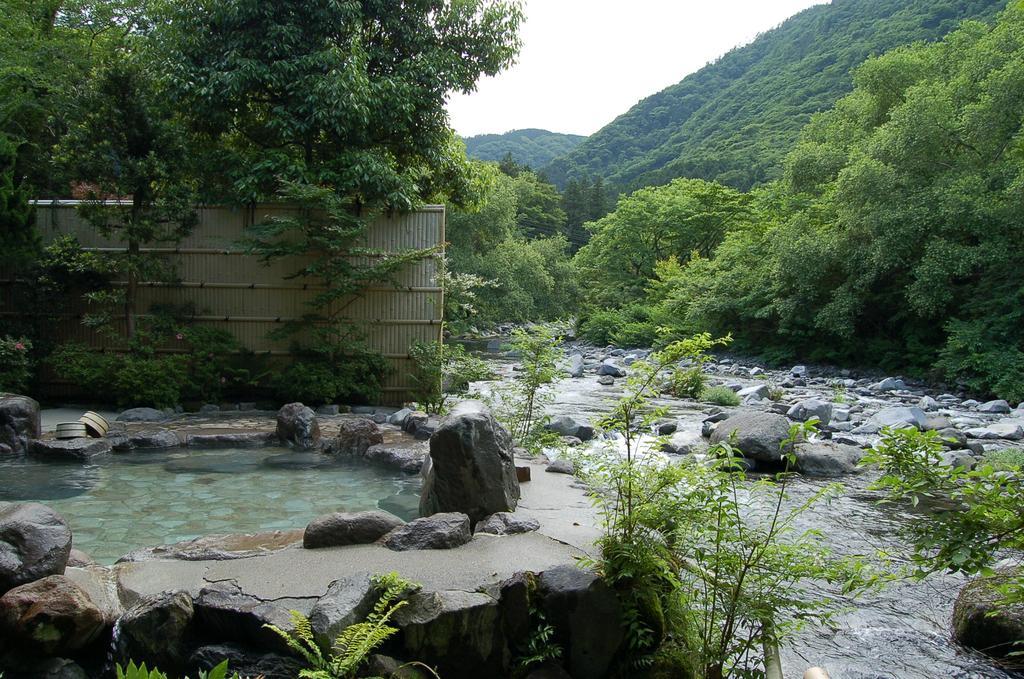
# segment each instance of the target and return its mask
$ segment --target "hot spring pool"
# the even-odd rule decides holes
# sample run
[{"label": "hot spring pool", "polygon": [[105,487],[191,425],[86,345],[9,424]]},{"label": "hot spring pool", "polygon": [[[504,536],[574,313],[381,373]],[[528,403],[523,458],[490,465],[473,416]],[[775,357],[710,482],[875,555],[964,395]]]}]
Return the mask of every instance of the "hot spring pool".
[{"label": "hot spring pool", "polygon": [[181,448],[102,456],[87,464],[43,462],[31,459],[0,460],[0,501],[37,501],[48,505],[63,515],[73,530],[73,545],[102,563],[111,563],[133,549],[186,540],[209,534],[301,529],[317,515],[337,511],[387,510],[406,519],[415,518],[421,479],[358,461],[272,447],[255,449],[198,450]]}]

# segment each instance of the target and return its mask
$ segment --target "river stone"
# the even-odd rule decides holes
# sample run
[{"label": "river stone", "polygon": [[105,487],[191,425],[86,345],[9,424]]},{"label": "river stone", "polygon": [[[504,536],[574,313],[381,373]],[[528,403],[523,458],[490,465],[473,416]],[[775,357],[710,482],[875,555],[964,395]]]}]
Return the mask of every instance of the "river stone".
[{"label": "river stone", "polygon": [[10,590],[0,598],[0,637],[25,645],[24,650],[31,650],[48,655],[61,655],[84,648],[97,639],[105,628],[104,616],[88,597],[87,593],[64,575],[52,575]]},{"label": "river stone", "polygon": [[426,468],[420,503],[420,515],[427,516],[439,512],[463,512],[473,521],[478,521],[496,512],[515,510],[520,496],[520,489],[516,473],[512,439],[483,403],[476,401],[465,401],[455,406],[430,439],[430,463]]},{"label": "river stone", "polygon": [[348,626],[363,621],[372,610],[378,598],[376,588],[369,573],[356,573],[332,582],[327,591],[312,607],[309,617],[317,644],[325,651],[330,650],[337,636]]},{"label": "river stone", "polygon": [[674,434],[666,441],[662,445],[661,450],[669,454],[676,455],[688,455],[703,449],[705,445],[703,438],[698,432],[692,431],[682,431]]},{"label": "river stone", "polygon": [[178,447],[183,444],[177,433],[170,430],[161,429],[139,432],[128,435],[124,441],[113,446],[115,450],[122,451],[127,451],[137,449],[144,449]]},{"label": "river stone", "polygon": [[45,505],[34,503],[0,503],[0,594],[13,588],[48,576],[63,574],[71,551],[72,533],[63,517]]},{"label": "river stone", "polygon": [[210,434],[191,434],[186,437],[185,443],[188,447],[201,448],[250,448],[261,447],[276,444],[279,440],[275,432],[268,432],[251,431],[247,432],[220,433]]},{"label": "river stone", "polygon": [[979,578],[971,581],[961,590],[955,602],[953,612],[953,635],[959,643],[994,657],[1003,657],[1012,652],[1021,650],[1015,643],[1024,640],[1024,604],[1018,603],[1010,606],[1000,605],[1001,601],[996,587],[1009,579],[1005,572],[989,578]]},{"label": "river stone", "polygon": [[585,369],[585,364],[583,356],[579,353],[574,353],[569,356],[566,371],[570,377],[579,378],[583,376]]},{"label": "river stone", "polygon": [[609,359],[599,365],[597,369],[597,374],[600,376],[606,376],[614,378],[623,377],[627,375],[625,369],[616,365]]},{"label": "river stone", "polygon": [[377,424],[370,420],[360,418],[343,420],[338,423],[338,435],[325,444],[325,452],[335,455],[362,456],[371,446],[383,444],[383,436]]},{"label": "river stone", "polygon": [[768,386],[764,384],[760,384],[758,385],[742,388],[736,392],[738,397],[742,400],[763,400],[769,398],[770,390]]},{"label": "river stone", "polygon": [[497,535],[519,534],[538,530],[540,525],[537,519],[518,517],[513,513],[498,512],[477,523],[475,527],[475,533],[485,533]]},{"label": "river stone", "polygon": [[970,470],[974,468],[978,462],[972,451],[968,450],[952,450],[941,453],[940,464],[954,468],[963,468]]},{"label": "river stone", "polygon": [[306,526],[303,538],[303,548],[310,549],[358,544],[367,544],[375,542],[395,528],[404,524],[402,520],[387,512],[377,510],[351,513],[333,513],[319,517]]},{"label": "river stone", "polygon": [[264,626],[270,623],[287,632],[293,628],[288,608],[275,601],[263,601],[244,592],[232,582],[217,582],[203,588],[193,602],[196,623],[201,637],[250,644],[273,651],[288,652],[288,646],[281,637]]},{"label": "river stone", "polygon": [[97,563],[90,555],[85,552],[72,547],[69,553],[69,557],[67,562],[67,566],[81,568],[94,565]]},{"label": "river stone", "polygon": [[938,410],[940,407],[940,402],[930,396],[926,395],[919,400],[918,407],[927,412]]},{"label": "river stone", "polygon": [[123,422],[162,422],[168,419],[168,415],[163,411],[152,408],[144,407],[127,409],[117,416],[116,421]]},{"label": "river stone", "polygon": [[[731,416],[719,424],[711,435],[711,444],[728,443],[733,445],[746,457],[760,461],[776,463],[781,462],[781,448],[783,441],[789,437],[789,423],[786,417],[777,414],[755,411],[742,411]],[[731,440],[735,433],[735,441]]]},{"label": "river stone", "polygon": [[284,406],[277,412],[277,424],[276,433],[281,442],[302,449],[311,449],[317,447],[320,441],[320,428],[314,410],[300,403],[292,403]]},{"label": "river stone", "polygon": [[93,457],[112,452],[112,443],[108,439],[82,438],[77,439],[55,440],[46,440],[36,439],[29,442],[29,451],[31,455],[51,460],[66,461],[87,461]]},{"label": "river stone", "polygon": [[805,422],[813,418],[817,418],[822,426],[828,425],[831,420],[833,407],[831,403],[818,399],[806,399],[794,405],[787,411],[786,416],[795,421]]},{"label": "river stone", "polygon": [[558,459],[550,462],[545,468],[545,472],[551,473],[568,474],[570,475],[575,473],[574,465],[571,461],[563,459]]},{"label": "river stone", "polygon": [[188,644],[194,613],[192,598],[187,591],[167,591],[144,598],[129,609],[121,618],[119,624],[120,633],[116,640],[116,652],[120,662],[125,665],[131,658],[136,664],[145,662],[150,666],[156,666],[167,672],[180,672],[185,669],[188,656]]},{"label": "river stone", "polygon": [[605,677],[612,661],[624,639],[621,605],[615,593],[595,574],[570,565],[564,565],[544,571],[539,577],[539,589],[543,597],[543,608],[547,620],[556,630],[555,641],[562,644],[569,673],[575,677]]},{"label": "river stone", "polygon": [[912,427],[924,431],[928,426],[928,418],[924,411],[917,407],[890,407],[881,410],[873,416],[868,423],[876,426],[880,429],[886,427],[895,429]]},{"label": "river stone", "polygon": [[384,537],[384,545],[394,551],[401,551],[431,549],[450,549],[458,547],[469,542],[472,536],[470,526],[470,518],[466,514],[454,513],[438,513],[415,520],[395,528]]},{"label": "river stone", "polygon": [[3,393],[0,397],[0,446],[6,446],[13,454],[23,454],[27,452],[28,444],[31,439],[37,439],[41,434],[41,427],[40,408],[38,402],[28,397],[19,395]]},{"label": "river stone", "polygon": [[609,386],[614,385],[615,381],[614,377],[607,375],[601,375],[597,381],[599,385],[605,386]]},{"label": "river stone", "polygon": [[986,402],[979,405],[977,407],[978,412],[993,414],[1008,414],[1012,410],[1009,403],[1005,400],[999,399]]},{"label": "river stone", "polygon": [[591,440],[594,436],[594,428],[590,425],[586,423],[581,423],[569,416],[563,415],[555,418],[545,425],[545,429],[563,436],[574,437],[578,439],[582,442]]},{"label": "river stone", "polygon": [[439,592],[420,592],[410,597],[408,604],[397,611],[392,621],[401,631],[402,655],[422,661],[436,669],[439,675],[446,678],[499,677],[508,676],[510,655],[500,621],[501,613],[498,603],[493,597],[480,592],[443,591]]},{"label": "river stone", "polygon": [[857,464],[863,456],[862,450],[856,446],[845,445],[829,441],[814,441],[799,444],[796,449],[796,470],[803,474],[808,476],[831,477],[852,474],[858,472]]},{"label": "river stone", "polygon": [[233,643],[224,643],[202,646],[194,651],[188,660],[188,668],[192,675],[197,675],[201,672],[207,672],[227,659],[230,673],[237,673],[243,677],[259,677],[263,679],[293,679],[298,676],[300,671],[307,668],[307,664],[295,657],[274,653],[269,653],[264,649]]},{"label": "river stone", "polygon": [[900,379],[888,377],[878,383],[874,384],[869,387],[870,391],[881,392],[896,391],[905,389],[905,383]]},{"label": "river stone", "polygon": [[1005,421],[991,424],[985,427],[968,429],[964,432],[968,438],[989,440],[1002,439],[1015,441],[1024,439],[1024,430],[1019,423],[1009,421]]}]

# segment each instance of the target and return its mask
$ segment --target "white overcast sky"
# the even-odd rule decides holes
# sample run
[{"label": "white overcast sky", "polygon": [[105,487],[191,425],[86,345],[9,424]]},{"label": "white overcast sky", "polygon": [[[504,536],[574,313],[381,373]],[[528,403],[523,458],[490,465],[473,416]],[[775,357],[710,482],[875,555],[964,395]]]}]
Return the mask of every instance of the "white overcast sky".
[{"label": "white overcast sky", "polygon": [[496,77],[483,79],[472,95],[453,94],[448,107],[454,129],[464,136],[526,128],[539,128],[565,133],[591,135],[643,98],[664,89],[735,47],[774,27],[793,14],[825,0],[525,0],[526,21],[521,32],[524,44],[517,64]]}]

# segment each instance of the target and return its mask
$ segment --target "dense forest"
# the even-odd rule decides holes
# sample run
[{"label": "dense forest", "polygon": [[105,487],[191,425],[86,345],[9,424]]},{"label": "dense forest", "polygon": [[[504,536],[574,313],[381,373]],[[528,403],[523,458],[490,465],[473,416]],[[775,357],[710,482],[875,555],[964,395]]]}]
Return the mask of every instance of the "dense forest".
[{"label": "dense forest", "polygon": [[1006,0],[836,0],[808,9],[661,92],[648,97],[570,152],[542,169],[555,184],[563,187],[570,178],[600,176],[617,189],[628,190],[666,183],[677,177],[704,178],[744,190],[782,176],[782,162],[812,114],[827,109],[851,89],[851,70],[867,58],[900,45],[941,38],[966,18],[991,19]]},{"label": "dense forest", "polygon": [[1017,401],[1024,399],[1024,281],[1021,277],[1024,210],[1024,7],[1013,2],[994,25],[969,20],[938,43],[917,43],[868,60],[855,71],[853,91],[828,111],[814,116],[787,157],[781,180],[747,193],[701,179],[678,179],[664,186],[643,189],[620,201],[616,210],[592,225],[593,238],[575,257],[589,312],[581,327],[593,341],[644,344],[704,331],[735,334],[739,348],[777,360],[825,360],[913,370]]},{"label": "dense forest", "polygon": [[546,165],[556,158],[567,154],[579,145],[586,137],[578,135],[557,133],[538,129],[524,129],[510,131],[503,134],[485,134],[468,137],[463,139],[469,157],[487,161],[499,161],[509,156],[513,161],[534,168],[539,168]]}]

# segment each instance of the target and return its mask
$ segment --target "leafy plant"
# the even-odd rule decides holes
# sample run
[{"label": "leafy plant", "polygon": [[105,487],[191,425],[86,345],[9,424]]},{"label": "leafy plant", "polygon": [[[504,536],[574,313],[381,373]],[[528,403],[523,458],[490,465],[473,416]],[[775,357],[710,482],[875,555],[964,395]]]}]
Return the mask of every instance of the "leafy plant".
[{"label": "leafy plant", "polygon": [[558,660],[563,654],[562,646],[554,642],[556,629],[548,623],[542,610],[532,605],[530,609],[531,630],[522,652],[515,660],[515,664],[520,673],[524,673],[534,666]]},{"label": "leafy plant", "polygon": [[552,327],[545,325],[535,325],[528,329],[518,328],[513,331],[509,347],[519,357],[521,370],[514,381],[498,393],[497,415],[506,426],[515,441],[527,448],[539,448],[537,437],[542,434],[546,418],[545,409],[553,396],[545,387],[553,382],[559,374],[558,363],[561,353],[558,347],[561,339]]},{"label": "leafy plant", "polygon": [[840,383],[835,383],[832,386],[833,397],[832,395],[832,402],[839,404],[846,404],[848,401],[846,386]]},{"label": "leafy plant", "polygon": [[429,413],[440,413],[444,406],[447,393],[464,393],[471,382],[491,378],[491,372],[484,361],[467,353],[462,345],[436,342],[416,342],[410,349],[410,355],[416,365],[411,377],[414,386],[413,393],[415,400]]},{"label": "leafy plant", "polygon": [[[134,662],[130,661],[127,667],[122,667],[119,663],[116,667],[116,679],[173,679],[156,668],[148,669],[145,663],[136,666]],[[228,661],[225,660],[207,672],[200,672],[197,679],[242,679],[236,672],[228,676]]]},{"label": "leafy plant", "polygon": [[[839,486],[829,485],[795,507],[785,507],[788,472],[751,482],[745,474],[734,449],[726,443],[713,448],[705,460],[678,464],[668,463],[656,452],[665,439],[645,435],[667,411],[650,403],[658,394],[659,375],[692,351],[693,342],[671,343],[646,361],[634,364],[625,395],[600,425],[621,435],[624,448],[611,447],[578,456],[576,469],[588,483],[604,524],[600,559],[592,563],[624,601],[630,667],[649,667],[673,658],[675,675],[711,679],[759,675],[763,649],[774,645],[805,624],[827,621],[837,609],[837,602],[821,595],[817,584],[824,580],[850,593],[877,580],[860,559],[839,559],[831,554],[816,531],[798,531],[794,524],[811,506],[839,492]],[[792,443],[810,433],[815,423],[794,425],[781,450],[791,463]]]},{"label": "leafy plant", "polygon": [[26,338],[1,337],[0,342],[0,392],[25,393],[32,373],[32,362],[30,356],[32,348],[32,342]]},{"label": "leafy plant", "polygon": [[677,363],[683,363],[685,367],[673,366],[665,387],[667,392],[677,397],[697,399],[701,397],[705,390],[707,379],[702,367],[709,359],[707,352],[715,346],[727,346],[731,341],[731,335],[715,339],[708,333],[702,333],[674,343],[675,352],[680,357]]},{"label": "leafy plant", "polygon": [[374,577],[374,582],[379,594],[379,598],[365,621],[349,625],[335,639],[330,653],[325,654],[316,642],[310,621],[298,611],[291,611],[291,620],[295,630],[287,632],[271,624],[263,626],[282,637],[291,649],[305,659],[311,668],[301,670],[299,676],[304,679],[347,679],[356,677],[358,671],[372,651],[399,631],[388,623],[394,613],[407,604],[406,598],[409,593],[418,589],[418,585],[402,579],[395,572],[386,575]]},{"label": "leafy plant", "polygon": [[150,351],[119,354],[94,351],[80,344],[70,343],[61,346],[47,359],[59,376],[70,381],[99,400],[112,401],[119,406],[149,406],[159,408],[172,408],[180,402],[181,387],[186,380],[186,358],[181,355],[157,355]]},{"label": "leafy plant", "polygon": [[327,351],[308,350],[302,353],[290,364],[274,376],[271,385],[280,400],[287,402],[294,401],[317,405],[345,402],[374,402],[379,398],[384,379],[391,368],[380,354],[356,349],[347,354],[338,349]]},{"label": "leafy plant", "polygon": [[716,387],[705,388],[701,393],[701,400],[710,403],[721,406],[738,406],[741,402],[739,396],[732,389],[722,386],[714,386]]}]

